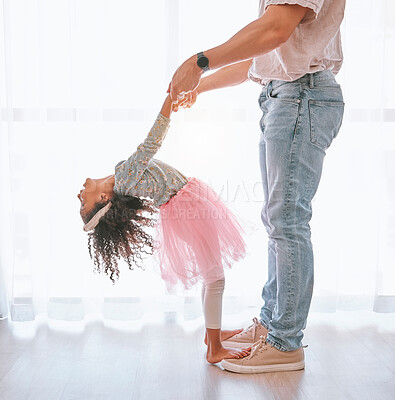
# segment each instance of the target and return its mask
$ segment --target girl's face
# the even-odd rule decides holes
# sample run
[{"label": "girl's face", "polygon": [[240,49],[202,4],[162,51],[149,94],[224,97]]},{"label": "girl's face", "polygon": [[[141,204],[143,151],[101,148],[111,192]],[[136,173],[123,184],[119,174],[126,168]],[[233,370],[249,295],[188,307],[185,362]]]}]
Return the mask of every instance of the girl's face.
[{"label": "girl's face", "polygon": [[87,178],[83,185],[84,189],[80,190],[79,194],[77,196],[81,203],[80,214],[83,219],[92,211],[97,203],[106,203],[112,198],[114,194],[113,189],[115,182],[114,174],[105,178],[95,179]]}]

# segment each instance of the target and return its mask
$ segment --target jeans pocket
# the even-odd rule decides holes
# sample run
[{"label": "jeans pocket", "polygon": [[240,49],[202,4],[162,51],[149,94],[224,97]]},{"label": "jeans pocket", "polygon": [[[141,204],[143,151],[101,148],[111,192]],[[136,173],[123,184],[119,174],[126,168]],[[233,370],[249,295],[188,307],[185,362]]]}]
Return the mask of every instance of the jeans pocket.
[{"label": "jeans pocket", "polygon": [[300,104],[300,85],[292,82],[289,82],[273,88],[271,84],[267,87],[267,98],[274,101],[285,102],[296,104]]},{"label": "jeans pocket", "polygon": [[344,110],[344,103],[341,101],[331,101],[309,100],[308,104],[310,120],[310,139],[313,144],[325,151],[331,144],[333,140],[337,135],[340,129],[342,122]]},{"label": "jeans pocket", "polygon": [[266,93],[263,91],[260,95],[258,99],[258,103],[261,110],[264,111],[266,110],[266,107],[264,105],[265,101],[267,100]]}]

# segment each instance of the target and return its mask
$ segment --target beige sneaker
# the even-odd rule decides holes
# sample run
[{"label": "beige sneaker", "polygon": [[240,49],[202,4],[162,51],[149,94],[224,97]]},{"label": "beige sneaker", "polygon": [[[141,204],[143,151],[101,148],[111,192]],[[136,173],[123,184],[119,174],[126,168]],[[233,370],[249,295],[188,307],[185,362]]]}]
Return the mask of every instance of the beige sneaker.
[{"label": "beige sneaker", "polygon": [[262,373],[267,372],[290,371],[303,369],[305,365],[304,358],[304,351],[302,347],[294,351],[280,351],[268,344],[265,337],[261,336],[259,340],[253,345],[250,356],[239,359],[226,359],[221,362],[221,366],[226,370],[239,373]]},{"label": "beige sneaker", "polygon": [[256,317],[252,319],[254,323],[240,333],[233,336],[222,342],[223,347],[239,348],[243,348],[253,346],[254,343],[257,342],[261,335],[266,338],[268,331],[258,320]]}]

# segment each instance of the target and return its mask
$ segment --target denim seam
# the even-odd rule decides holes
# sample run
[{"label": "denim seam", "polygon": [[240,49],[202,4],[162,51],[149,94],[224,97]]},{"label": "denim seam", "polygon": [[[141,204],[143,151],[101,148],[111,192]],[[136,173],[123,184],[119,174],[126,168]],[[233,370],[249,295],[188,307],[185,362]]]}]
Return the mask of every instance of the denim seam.
[{"label": "denim seam", "polygon": [[273,347],[280,351],[287,351],[287,349],[283,346],[275,341],[267,337],[266,340],[267,343]]},{"label": "denim seam", "polygon": [[[310,73],[305,75],[299,78],[294,81],[289,81],[273,80],[267,83],[265,86],[266,88],[271,83],[272,87],[276,88],[285,84],[292,84],[299,83],[308,87],[309,89],[309,81],[310,81],[309,77]],[[328,74],[329,70],[325,70],[327,71],[316,71],[318,72],[312,74],[313,76],[314,74],[314,89],[319,86],[321,85],[317,84],[318,83],[328,82],[332,82],[335,80],[333,74],[331,73]]]},{"label": "denim seam", "polygon": [[263,325],[268,331],[269,329],[269,325],[263,320],[261,318],[259,322],[261,323],[262,327]]},{"label": "denim seam", "polygon": [[[301,101],[299,103],[298,112],[294,132],[293,139],[291,144],[289,164],[289,173],[287,176],[286,189],[286,203],[284,209],[284,219],[289,226],[290,222],[295,223],[294,218],[290,221],[292,217],[291,207],[294,189],[293,178],[294,180],[295,166],[295,151],[298,145],[298,133],[300,126]],[[290,312],[293,308],[292,304],[294,301],[294,294],[290,290],[291,284],[295,277],[295,272],[296,268],[295,263],[295,245],[293,241],[289,241],[289,247],[287,251],[290,256],[290,270],[287,276],[287,307],[288,313],[285,314],[285,322],[290,324],[292,312]],[[285,227],[284,232],[287,232],[287,236],[291,239],[292,234],[291,230]]]},{"label": "denim seam", "polygon": [[309,129],[310,127],[310,142],[321,150],[325,152],[330,146],[332,142],[336,137],[339,131],[339,130],[334,134],[329,144],[321,142],[318,138],[316,134],[316,128],[314,122],[314,110],[313,106],[318,105],[324,105],[328,107],[344,107],[344,102],[340,101],[330,101],[320,100],[308,99],[308,111],[310,124]]}]

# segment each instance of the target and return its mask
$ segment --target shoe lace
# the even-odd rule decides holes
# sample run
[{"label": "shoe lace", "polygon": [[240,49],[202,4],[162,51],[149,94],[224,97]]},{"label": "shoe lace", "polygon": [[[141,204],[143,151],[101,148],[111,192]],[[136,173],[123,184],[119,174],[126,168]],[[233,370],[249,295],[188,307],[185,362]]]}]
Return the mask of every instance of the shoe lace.
[{"label": "shoe lace", "polygon": [[268,345],[266,342],[266,338],[262,335],[261,335],[258,341],[253,344],[251,351],[250,357],[251,359],[254,355],[258,354],[267,349]]},{"label": "shoe lace", "polygon": [[252,321],[253,321],[253,324],[252,324],[241,332],[239,335],[241,336],[245,335],[249,333],[250,329],[252,329],[252,334],[253,338],[255,337],[255,333],[256,329],[260,324],[257,318],[255,316]]}]

